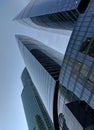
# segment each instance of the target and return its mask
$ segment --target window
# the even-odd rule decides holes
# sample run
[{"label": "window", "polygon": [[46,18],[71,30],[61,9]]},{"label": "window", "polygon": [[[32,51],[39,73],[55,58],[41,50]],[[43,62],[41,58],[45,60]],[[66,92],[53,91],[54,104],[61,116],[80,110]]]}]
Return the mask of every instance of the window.
[{"label": "window", "polygon": [[92,38],[87,38],[85,42],[83,43],[82,44],[81,49],[80,47],[80,52],[84,54],[86,54],[92,57],[94,57],[94,39]]}]

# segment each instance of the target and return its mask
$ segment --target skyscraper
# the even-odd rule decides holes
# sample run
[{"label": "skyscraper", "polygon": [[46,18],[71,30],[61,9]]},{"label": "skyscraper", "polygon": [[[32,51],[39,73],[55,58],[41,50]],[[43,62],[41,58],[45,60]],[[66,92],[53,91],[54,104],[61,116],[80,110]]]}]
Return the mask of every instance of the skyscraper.
[{"label": "skyscraper", "polygon": [[[20,50],[24,59],[26,67],[27,68],[31,78],[44,104],[51,119],[54,124],[56,130],[60,129],[59,128],[58,123],[58,112],[57,108],[58,92],[59,83],[58,80],[61,66],[61,54],[50,48],[44,45],[38,41],[28,37],[19,35],[16,35],[16,37],[18,41]],[[58,55],[58,59],[54,56],[52,55]],[[58,63],[56,62],[57,60],[58,62]]]},{"label": "skyscraper", "polygon": [[[78,17],[76,24],[72,33],[66,52],[63,62],[59,79],[61,88],[60,93],[63,100],[64,98],[64,104],[67,104],[65,108],[64,106],[64,111],[62,112],[66,119],[65,119],[69,128],[73,129],[77,129],[77,122],[79,125],[78,129],[86,129],[93,130],[94,128],[94,24],[93,26],[94,20],[94,1],[91,1],[88,7],[84,13]],[[66,112],[69,112],[67,111],[71,111],[67,114],[71,113],[70,120],[68,118]],[[73,118],[74,116],[74,119],[75,120],[71,121]],[[79,111],[79,114],[76,113]],[[66,111],[65,109],[66,107]],[[76,108],[76,112],[75,110]]]},{"label": "skyscraper", "polygon": [[44,104],[43,104],[41,99],[32,81],[26,68],[25,68],[22,73],[21,80],[22,78],[23,87],[22,96],[21,94],[24,108],[27,121],[29,129],[30,130],[54,130],[54,128],[51,120],[44,106]]},{"label": "skyscraper", "polygon": [[[62,67],[60,62],[59,64],[61,69],[59,77],[59,80],[53,76],[52,76],[55,80],[54,85],[50,85],[55,89],[49,91],[54,92],[52,102],[47,103],[51,105],[53,101],[53,117],[50,118],[53,119],[53,120],[55,127],[56,130],[60,129],[61,130],[93,130],[94,128],[94,24],[94,0],[89,0],[83,1],[85,0],[71,1],[73,0],[59,1],[57,5],[55,0],[49,1],[44,0],[46,1],[38,1],[33,4],[32,9],[30,3],[27,7],[27,12],[26,9],[16,18],[20,19],[22,17],[23,21],[27,21],[27,20],[31,23],[28,23],[33,26],[33,24],[38,25],[38,27],[42,26],[46,28],[57,28],[57,29],[61,28],[65,28],[70,30],[73,29],[73,31],[66,51],[62,65]],[[49,56],[47,57],[52,56],[48,54],[49,50],[47,53],[41,49],[38,50],[32,50],[31,52],[34,57],[46,68],[44,64],[48,63],[49,65],[50,60],[44,60],[45,54]],[[29,65],[29,69],[31,64],[29,60],[30,58],[28,56],[27,60]],[[57,65],[55,65],[54,73],[56,71],[57,73],[56,67],[57,69]],[[48,80],[45,80],[46,84],[49,84]],[[45,89],[44,93],[49,92]],[[27,57],[27,54],[25,54],[24,57]],[[41,69],[39,67],[37,71]],[[46,95],[44,99],[47,99]],[[40,61],[41,57],[43,59]],[[51,71],[52,69],[54,67],[51,67]],[[27,19],[27,14],[28,14],[28,18]],[[49,109],[48,107],[48,111],[49,113]],[[53,59],[52,57],[49,58]],[[57,60],[56,58],[55,63]],[[50,64],[54,64],[54,61],[53,63]],[[34,71],[33,74],[31,75],[34,75]]]},{"label": "skyscraper", "polygon": [[64,29],[73,30],[73,28],[76,22],[79,15],[80,14],[84,13],[90,1],[91,0],[65,0],[67,1],[63,0],[34,0],[30,2],[15,19],[29,25],[33,27],[37,27],[37,28],[41,26],[41,29],[45,28],[43,29],[49,30],[49,28],[58,29]]}]

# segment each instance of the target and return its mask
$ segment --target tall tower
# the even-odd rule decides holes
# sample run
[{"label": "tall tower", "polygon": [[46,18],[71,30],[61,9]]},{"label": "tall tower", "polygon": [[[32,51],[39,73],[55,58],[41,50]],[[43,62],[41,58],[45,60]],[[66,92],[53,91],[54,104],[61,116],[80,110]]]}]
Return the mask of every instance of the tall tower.
[{"label": "tall tower", "polygon": [[[80,129],[90,129],[88,130],[94,129],[94,24],[93,26],[94,20],[94,1],[91,1],[88,6],[85,12],[78,17],[77,21],[71,36],[68,46],[66,51],[61,69],[59,80],[60,82],[60,93],[61,97],[66,105],[67,106],[62,107],[61,113],[63,113],[63,115],[69,128],[73,130],[78,128]],[[69,118],[65,115],[69,114],[70,113],[70,121]],[[62,103],[61,107],[63,105]],[[73,118],[73,121],[71,121],[72,120]],[[75,110],[76,108],[76,112]],[[78,123],[78,127],[77,126]]]},{"label": "tall tower", "polygon": [[22,78],[23,88],[22,95],[21,95],[24,108],[27,121],[29,129],[30,130],[54,130],[54,128],[51,120],[45,108],[44,104],[43,104],[41,99],[32,81],[28,72],[26,68],[25,68],[22,73],[21,80]]},{"label": "tall tower", "polygon": [[[47,1],[46,0],[42,1],[38,0],[40,1],[35,1],[31,9],[31,4],[27,6],[27,10],[23,10],[21,14],[17,17],[18,19],[22,18],[23,20],[21,21],[30,22],[27,24],[29,24],[36,27],[37,26],[41,28],[42,27],[46,29],[48,28],[64,29],[73,30],[72,33],[62,64],[53,58],[52,57],[51,52],[50,54],[46,51],[46,47],[45,49],[40,49],[35,47],[34,49],[30,50],[28,46],[26,47],[32,54],[34,58],[32,58],[33,64],[37,64],[35,60],[33,59],[36,58],[38,62],[42,65],[52,77],[52,81],[51,80],[50,85],[54,87],[47,87],[51,89],[41,90],[38,89],[40,96],[42,91],[43,90],[45,94],[47,92],[53,93],[52,94],[54,98],[49,98],[52,99],[48,104],[52,104],[54,105],[50,108],[54,107],[51,113],[50,114],[54,116],[50,118],[53,120],[55,127],[56,130],[60,129],[60,130],[64,129],[65,130],[93,130],[94,128],[94,24],[94,0],[68,0],[64,1],[62,0],[58,2],[57,0]],[[21,44],[21,49],[23,54],[25,58],[26,64],[28,60],[28,70],[30,70],[30,67],[32,63],[30,63],[29,59],[29,54],[24,54],[24,49],[22,49],[22,45]],[[39,82],[37,82],[36,86],[40,86],[47,84],[49,84],[48,78],[46,77],[47,78],[42,81],[46,82],[40,85],[39,84]],[[55,66],[54,70],[54,74],[56,73],[60,71],[60,76],[59,74],[55,77],[56,76],[52,74],[52,69]],[[33,80],[34,80],[36,76],[38,78],[33,70],[31,75]],[[45,105],[48,111],[50,110],[47,104]],[[47,74],[41,73],[42,78]],[[37,71],[42,72],[39,70],[42,70],[40,66]],[[52,63],[49,59],[50,57],[52,61],[56,61]],[[47,60],[44,60],[46,56],[48,56]],[[60,68],[59,71],[55,70],[60,67]],[[44,96],[47,100],[47,97],[42,95],[43,98]],[[25,40],[18,40],[23,42]],[[51,68],[49,71],[49,69],[47,70],[47,68]],[[59,77],[59,82],[58,79],[58,75]],[[54,85],[51,85],[52,82]],[[39,78],[40,82],[41,78]],[[35,66],[34,71],[36,67]],[[30,41],[29,44],[30,45]]]},{"label": "tall tower", "polygon": [[[38,41],[33,39],[29,37],[18,35],[16,35],[16,36],[20,50],[24,59],[26,67],[35,86],[44,104],[51,119],[54,124],[56,130],[60,129],[59,128],[58,119],[58,111],[57,107],[58,93],[59,82],[58,82],[61,65],[61,57],[64,57],[61,54],[54,50],[46,46]],[[58,55],[58,57],[55,57],[55,55]]]}]

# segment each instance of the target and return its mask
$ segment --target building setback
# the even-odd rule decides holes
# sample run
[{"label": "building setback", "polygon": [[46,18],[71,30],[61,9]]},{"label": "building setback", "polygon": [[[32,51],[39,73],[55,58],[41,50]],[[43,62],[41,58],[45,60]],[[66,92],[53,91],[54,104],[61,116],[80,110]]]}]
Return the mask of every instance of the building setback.
[{"label": "building setback", "polygon": [[32,81],[28,72],[26,68],[25,68],[22,73],[21,79],[22,79],[23,86],[23,90],[21,95],[23,103],[24,108],[27,121],[29,129],[30,130],[54,130],[54,128],[51,120],[44,106],[44,104],[43,104],[41,99]]}]

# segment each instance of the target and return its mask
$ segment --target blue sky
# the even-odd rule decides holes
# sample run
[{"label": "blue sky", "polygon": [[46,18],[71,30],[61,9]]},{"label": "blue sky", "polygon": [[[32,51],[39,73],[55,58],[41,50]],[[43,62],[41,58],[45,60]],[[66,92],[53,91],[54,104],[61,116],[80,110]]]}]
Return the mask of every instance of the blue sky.
[{"label": "blue sky", "polygon": [[21,99],[22,84],[20,78],[20,76],[25,65],[21,56],[18,48],[17,43],[14,36],[16,34],[22,34],[30,36],[34,38],[43,42],[49,46],[63,53],[64,55],[65,51],[65,47],[66,48],[69,37],[69,36],[61,34],[50,33],[48,32],[42,31],[32,28],[22,25],[21,25],[15,21],[12,20],[23,8],[30,0],[0,0],[0,130],[28,130],[26,122],[22,104]]}]

